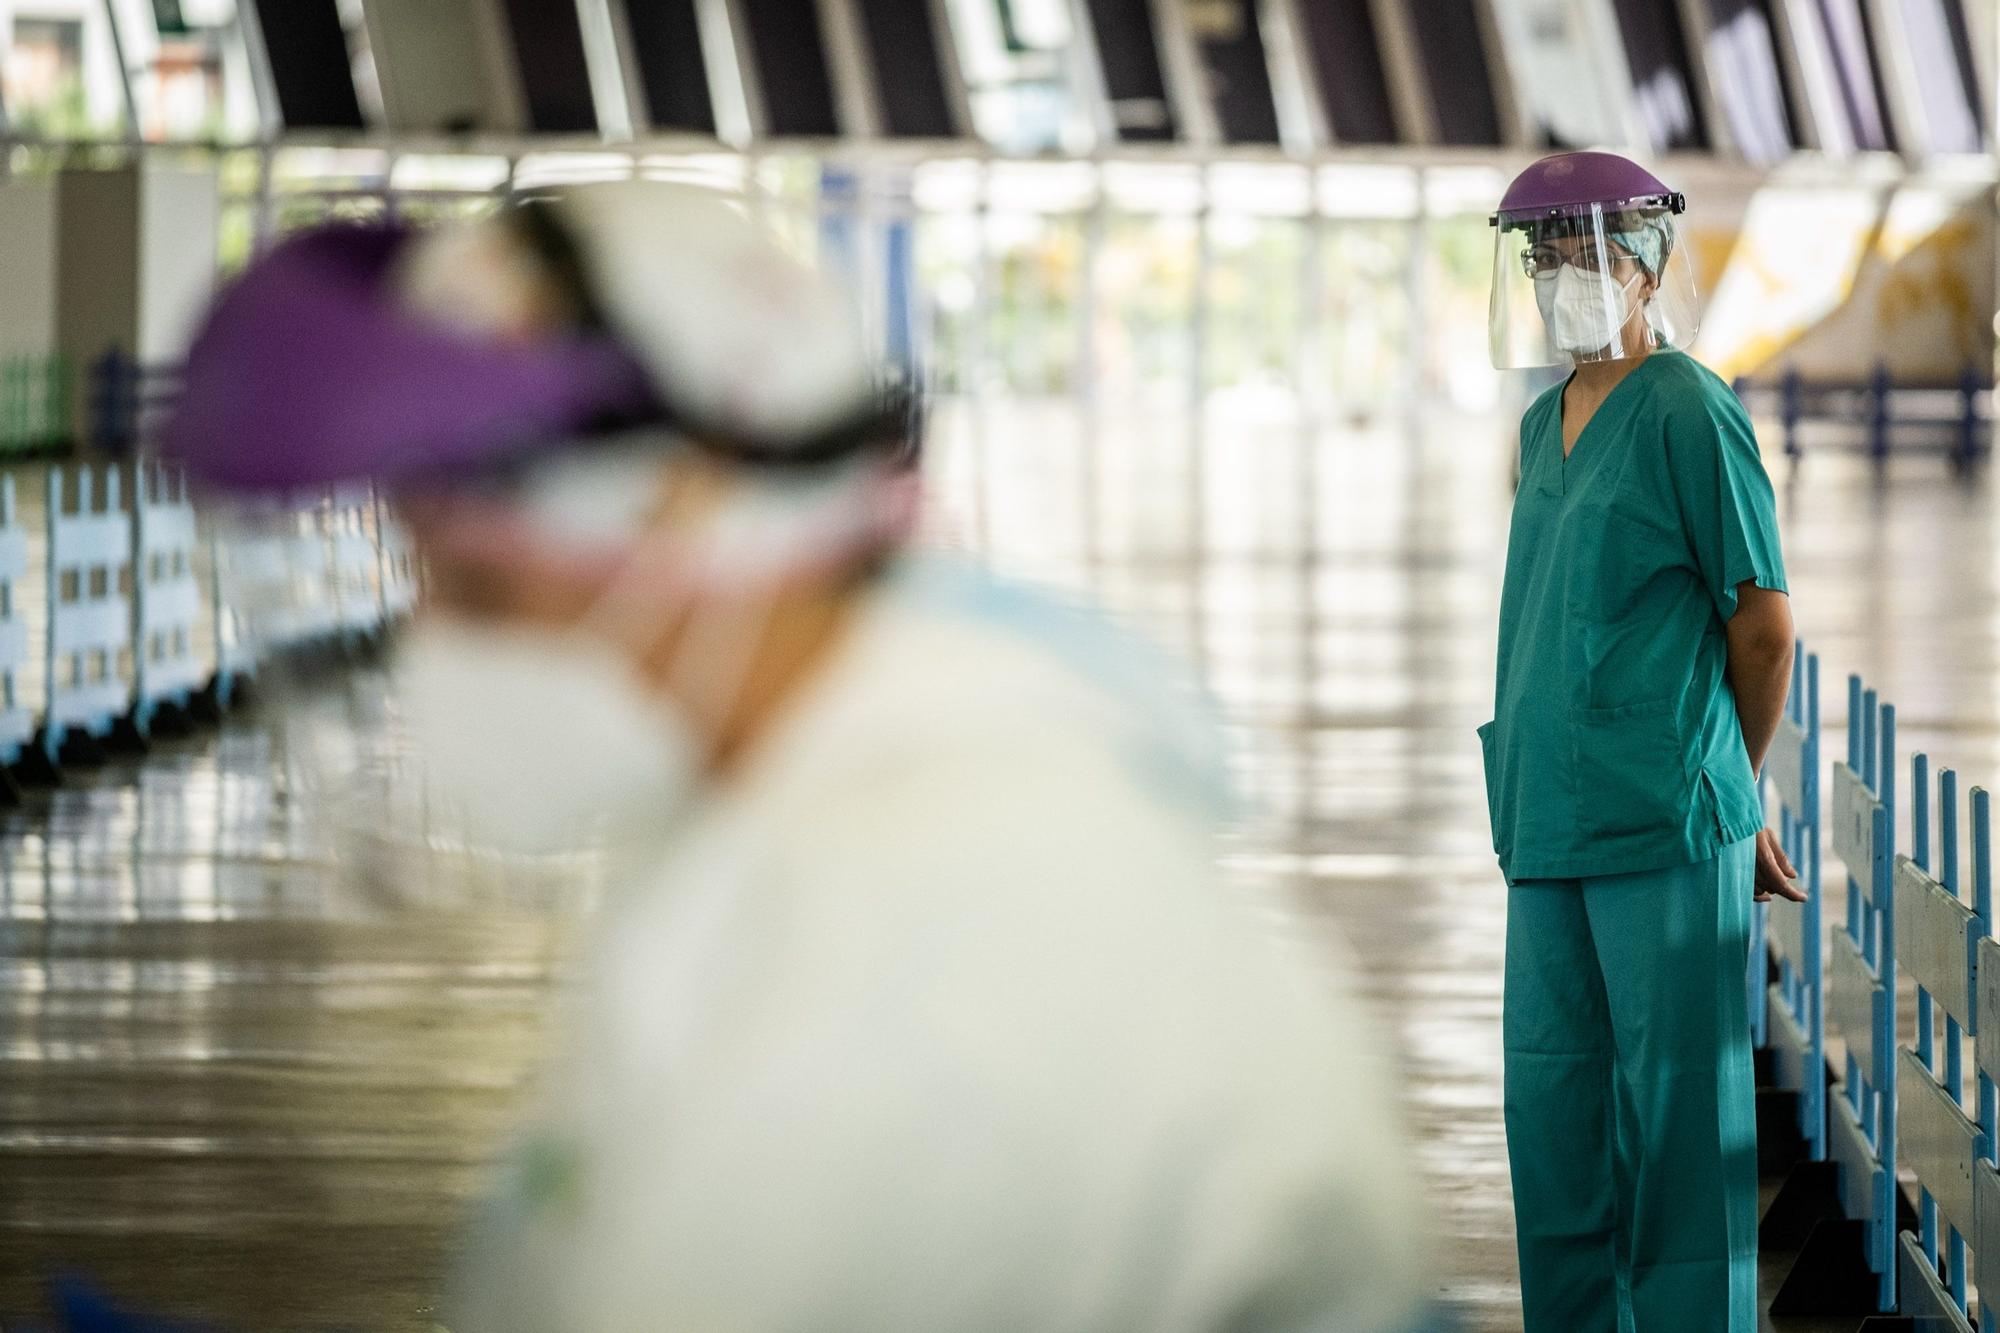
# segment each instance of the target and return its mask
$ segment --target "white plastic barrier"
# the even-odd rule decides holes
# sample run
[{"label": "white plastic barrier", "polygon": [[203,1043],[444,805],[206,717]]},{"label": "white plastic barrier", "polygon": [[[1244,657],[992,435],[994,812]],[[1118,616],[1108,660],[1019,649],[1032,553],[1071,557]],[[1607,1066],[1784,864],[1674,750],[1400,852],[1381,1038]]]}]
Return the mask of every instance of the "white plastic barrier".
[{"label": "white plastic barrier", "polygon": [[203,599],[195,567],[198,544],[196,514],[184,477],[178,470],[143,462],[134,467],[133,502],[133,596],[134,642],[133,721],[141,736],[150,733],[155,716],[162,707],[184,707],[208,683],[197,647]]},{"label": "white plastic barrier", "polygon": [[390,515],[387,504],[378,495],[374,503],[375,528],[379,563],[379,583],[384,616],[391,620],[406,614],[414,607],[418,591],[415,554],[403,532]]},{"label": "white plastic barrier", "polygon": [[22,614],[22,595],[28,574],[28,535],[20,521],[14,478],[0,476],[0,763],[11,765],[18,761],[33,738],[37,722],[37,711],[23,697],[21,675],[31,660],[28,628]]},{"label": "white plastic barrier", "polygon": [[[265,627],[288,613],[278,602],[288,584],[284,539],[272,533],[224,535],[219,531],[210,536],[212,627],[216,671],[214,687],[218,705],[227,706],[242,683],[254,679],[257,670],[259,634],[252,627]],[[255,589],[271,603],[267,606],[256,606],[242,595],[245,589]]]},{"label": "white plastic barrier", "polygon": [[284,547],[288,594],[288,613],[281,625],[275,623],[265,643],[272,651],[318,644],[336,638],[340,627],[330,529],[335,506],[330,497],[298,512]]},{"label": "white plastic barrier", "polygon": [[132,697],[129,679],[133,620],[129,601],[133,542],[130,513],[124,509],[118,470],[85,466],[51,469],[47,483],[47,599],[46,694],[43,749],[50,763],[57,762],[66,740],[79,733],[102,741],[128,712]]},{"label": "white plastic barrier", "polygon": [[328,533],[328,556],[331,566],[329,581],[335,631],[345,636],[364,636],[376,632],[385,621],[385,604],[382,587],[382,553],[376,540],[377,506],[373,493],[365,489],[336,492],[329,501],[324,519]]}]

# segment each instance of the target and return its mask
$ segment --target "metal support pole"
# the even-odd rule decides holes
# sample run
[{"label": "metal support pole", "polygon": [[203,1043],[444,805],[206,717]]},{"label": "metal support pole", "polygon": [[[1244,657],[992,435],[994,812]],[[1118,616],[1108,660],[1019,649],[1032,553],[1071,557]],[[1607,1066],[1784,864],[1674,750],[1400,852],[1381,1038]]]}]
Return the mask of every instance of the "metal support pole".
[{"label": "metal support pole", "polygon": [[118,17],[116,0],[102,0],[101,9],[105,19],[118,73],[127,138],[137,141],[141,136],[132,73],[127,60],[126,47]]},{"label": "metal support pole", "polygon": [[1406,299],[1409,305],[1408,369],[1406,379],[1410,391],[1408,402],[1422,403],[1430,400],[1434,387],[1429,352],[1428,296],[1431,255],[1430,221],[1431,205],[1428,174],[1424,167],[1415,167],[1417,208],[1410,232],[1411,255],[1406,271]]},{"label": "metal support pole", "polygon": [[972,539],[975,550],[987,554],[991,543],[991,520],[989,495],[986,385],[989,373],[992,307],[995,287],[990,237],[992,186],[990,162],[983,160],[977,166],[975,210],[974,298],[968,334],[964,390],[972,492]]},{"label": "metal support pole", "polygon": [[[1210,295],[1214,243],[1211,232],[1212,178],[1207,166],[1199,167],[1200,187],[1196,225],[1190,336],[1188,400],[1188,430],[1189,452],[1186,491],[1190,543],[1195,570],[1200,570],[1207,540],[1206,472],[1208,376],[1208,356],[1211,312]],[[1190,597],[1191,625],[1191,657],[1198,669],[1205,665],[1207,657],[1202,606],[1204,590],[1197,584]]]},{"label": "metal support pole", "polygon": [[1101,488],[1103,411],[1101,377],[1096,338],[1101,293],[1099,268],[1106,238],[1108,205],[1101,171],[1096,177],[1092,199],[1082,215],[1082,250],[1076,308],[1078,321],[1074,390],[1079,414],[1079,507],[1081,512],[1083,555],[1087,584],[1095,589],[1103,558],[1102,539]]}]

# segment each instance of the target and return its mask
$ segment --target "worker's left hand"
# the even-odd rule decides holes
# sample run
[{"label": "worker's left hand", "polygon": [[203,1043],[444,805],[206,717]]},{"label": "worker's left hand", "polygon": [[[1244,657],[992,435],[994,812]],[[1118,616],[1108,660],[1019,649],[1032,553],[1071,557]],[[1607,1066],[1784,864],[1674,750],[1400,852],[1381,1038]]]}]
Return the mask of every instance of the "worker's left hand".
[{"label": "worker's left hand", "polygon": [[1754,901],[1767,902],[1775,896],[1795,902],[1805,902],[1807,895],[1803,887],[1796,882],[1796,871],[1783,849],[1776,833],[1767,828],[1757,834]]}]

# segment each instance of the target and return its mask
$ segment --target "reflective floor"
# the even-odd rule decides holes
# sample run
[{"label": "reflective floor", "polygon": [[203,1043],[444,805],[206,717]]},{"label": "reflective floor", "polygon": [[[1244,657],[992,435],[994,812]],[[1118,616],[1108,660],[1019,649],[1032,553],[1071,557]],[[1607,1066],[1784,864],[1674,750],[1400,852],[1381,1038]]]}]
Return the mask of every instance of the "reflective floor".
[{"label": "reflective floor", "polygon": [[[463,897],[429,892],[437,866],[361,877],[327,839],[257,728],[246,721],[103,772],[7,818],[0,864],[0,1321],[38,1310],[42,1277],[60,1267],[89,1271],[134,1304],[246,1328],[423,1328],[465,1199],[529,1069],[563,957],[560,929],[526,905],[466,911]],[[1281,906],[1288,929],[1349,944],[1403,1062],[1412,1124],[1436,1188],[1438,1289],[1474,1331],[1519,1328],[1500,1096],[1499,1031],[1504,892],[1491,861],[1473,729],[1490,710],[1490,657],[1510,491],[1511,424],[1490,418],[1302,426],[1249,400],[1215,404],[1199,432],[1173,411],[1093,423],[1065,404],[940,412],[933,540],[987,552],[1003,569],[1096,596],[1193,658],[1214,690],[1236,738],[1254,811],[1229,852],[1240,881]],[[1779,479],[1799,626],[1822,659],[1834,754],[1848,670],[1864,670],[1902,710],[1903,740],[1979,779],[2000,776],[2000,557],[1986,481],[1957,482],[1940,459],[1899,459],[1882,480],[1858,462],[1828,456]]]}]

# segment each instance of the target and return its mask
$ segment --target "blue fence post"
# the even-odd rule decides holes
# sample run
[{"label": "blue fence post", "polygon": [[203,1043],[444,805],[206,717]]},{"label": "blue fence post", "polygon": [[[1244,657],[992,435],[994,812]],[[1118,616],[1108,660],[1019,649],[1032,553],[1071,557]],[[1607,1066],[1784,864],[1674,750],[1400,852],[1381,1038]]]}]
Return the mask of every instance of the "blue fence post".
[{"label": "blue fence post", "polygon": [[1781,405],[1780,412],[1783,429],[1785,454],[1791,459],[1796,460],[1803,456],[1799,432],[1803,408],[1802,376],[1796,367],[1788,367],[1781,380]]},{"label": "blue fence post", "polygon": [[1877,1065],[1880,1072],[1878,1155],[1882,1165],[1881,1229],[1884,1265],[1880,1285],[1881,1309],[1896,1309],[1897,1267],[1894,1256],[1896,1227],[1898,1102],[1895,1086],[1897,963],[1895,949],[1894,881],[1889,869],[1893,863],[1896,822],[1896,789],[1895,766],[1896,716],[1894,706],[1885,703],[1880,706],[1880,751],[1877,794],[1881,804],[1879,834],[1874,847],[1880,897],[1876,910],[1879,914],[1878,966],[1883,998],[1876,1030]]},{"label": "blue fence post", "polygon": [[[1975,987],[1975,1065],[1978,1089],[1977,1121],[1980,1133],[1977,1158],[1973,1166],[1975,1227],[1974,1244],[1979,1253],[1981,1276],[1990,1286],[2000,1275],[1987,1270],[1992,1266],[1985,1262],[1994,1251],[1993,1227],[1987,1226],[1992,1183],[1989,1165],[1996,1153],[1996,1126],[2000,1119],[1996,1111],[1996,1085],[1982,1052],[1988,1049],[1995,1020],[1986,1003],[1991,980],[1982,980],[1985,968],[1991,966],[1990,951],[1994,925],[1990,796],[1986,788],[1974,787],[1970,793],[1973,910],[1977,918],[1970,946]],[[2000,1299],[1982,1294],[1979,1328],[1989,1333],[2000,1327]]]},{"label": "blue fence post", "polygon": [[1955,454],[1957,463],[1962,467],[1969,467],[1977,461],[1980,453],[1980,429],[1979,410],[1980,378],[1976,369],[1969,364],[1962,370],[1959,383],[1960,411]]},{"label": "blue fence post", "polygon": [[[1912,860],[1917,867],[1934,874],[1930,845],[1929,779],[1927,754],[1919,753],[1912,757],[1911,807],[1912,811]],[[1931,993],[1920,983],[1916,992],[1916,1054],[1927,1069],[1934,1068],[1934,1011]],[[1919,1188],[1919,1236],[1926,1258],[1935,1270],[1938,1258],[1937,1215],[1936,1201],[1927,1189]]]},{"label": "blue fence post", "polygon": [[[1955,900],[1960,897],[1958,794],[1957,774],[1953,769],[1940,770],[1940,835],[1939,839],[1940,881]],[[1958,1018],[1947,1012],[1945,1020],[1945,1064],[1943,1084],[1952,1101],[1962,1107],[1964,1098],[1962,1032]],[[1949,1228],[1947,1259],[1951,1297],[1962,1311],[1966,1304],[1966,1244],[1964,1235],[1955,1224]],[[1969,943],[1960,950],[1968,981],[1973,965]]]},{"label": "blue fence post", "polygon": [[87,430],[88,437],[94,448],[108,452],[111,447],[119,398],[118,384],[122,376],[123,357],[118,348],[114,346],[108,348],[91,364],[89,401],[90,419]]},{"label": "blue fence post", "polygon": [[[1753,1026],[1759,1029],[1773,1087],[1796,1097],[1796,1127],[1808,1162],[1826,1159],[1825,1090],[1828,1082],[1824,1055],[1822,946],[1818,937],[1822,918],[1818,866],[1814,858],[1821,823],[1817,776],[1817,659],[1796,644],[1790,689],[1760,777],[1764,785],[1779,793],[1778,835],[1806,897],[1800,904],[1772,902],[1761,915],[1768,949],[1752,949]],[[1775,962],[1775,985],[1768,982]]]},{"label": "blue fence post", "polygon": [[1870,456],[1877,461],[1886,460],[1889,452],[1892,415],[1891,406],[1892,383],[1889,370],[1885,361],[1879,361],[1875,364],[1870,381],[1870,427],[1869,448]]},{"label": "blue fence post", "polygon": [[1819,692],[1819,663],[1816,653],[1806,656],[1806,687],[1802,720],[1807,738],[1804,756],[1805,801],[1809,824],[1796,835],[1805,843],[1809,896],[1804,945],[1809,1028],[1808,1035],[1811,1069],[1808,1084],[1809,1098],[1802,1110],[1808,1115],[1808,1138],[1811,1145],[1810,1160],[1825,1161],[1827,1154],[1827,1067],[1825,1053],[1823,905],[1821,851],[1824,811],[1820,780],[1821,718]]}]

